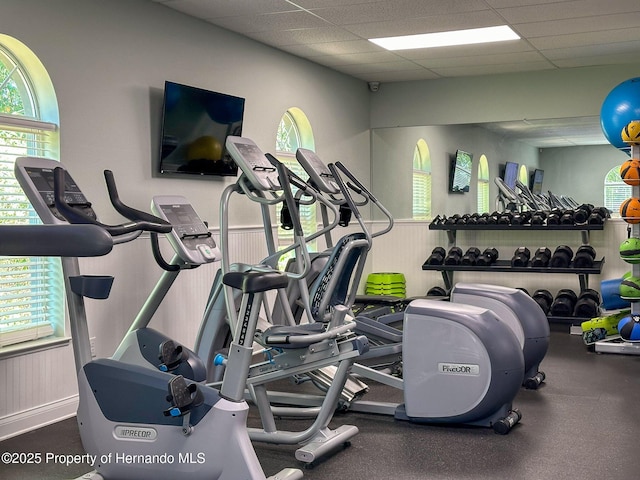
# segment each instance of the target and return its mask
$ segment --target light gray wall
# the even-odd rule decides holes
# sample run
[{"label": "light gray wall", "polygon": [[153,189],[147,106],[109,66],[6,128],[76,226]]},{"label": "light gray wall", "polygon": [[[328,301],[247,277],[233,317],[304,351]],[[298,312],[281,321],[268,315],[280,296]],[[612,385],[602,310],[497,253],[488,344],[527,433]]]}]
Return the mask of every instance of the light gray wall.
[{"label": "light gray wall", "polygon": [[[412,158],[417,141],[421,138],[425,140],[429,148],[432,168],[432,212],[434,217],[439,214],[472,213],[477,211],[477,169],[480,156],[484,154],[487,158],[489,166],[490,190],[490,211],[494,210],[497,191],[493,178],[499,175],[499,166],[507,161],[512,161],[526,166],[530,172],[538,166],[538,150],[521,142],[507,140],[481,127],[465,125],[437,126],[382,128],[372,129],[372,187],[377,196],[397,219],[412,219]],[[455,194],[449,193],[450,160],[458,148],[473,154],[473,170],[470,191],[464,194]],[[374,218],[380,217],[374,211]]]},{"label": "light gray wall", "polygon": [[[61,159],[88,196],[102,220],[109,223],[122,221],[110,208],[101,171],[108,168],[114,171],[122,199],[136,208],[147,209],[154,194],[184,194],[214,229],[218,222],[218,206],[222,190],[234,179],[226,178],[211,180],[157,178],[154,174],[160,143],[160,113],[165,79],[246,98],[244,132],[266,151],[274,150],[277,125],[283,113],[290,107],[299,107],[306,113],[313,129],[317,153],[327,161],[343,160],[367,186],[370,182],[369,94],[366,83],[260,44],[152,2],[127,0],[5,0],[1,1],[0,32],[19,39],[39,57],[52,78],[60,109]],[[0,439],[74,414],[77,391],[71,345],[0,359]],[[147,238],[116,248],[108,257],[83,262],[83,273],[115,274],[114,290],[109,301],[87,303],[90,335],[95,336],[98,356],[111,355],[161,272],[151,259]],[[151,325],[191,346],[217,265],[209,265],[179,279]],[[250,262],[264,256],[264,242],[255,239],[260,233],[244,226],[261,224],[257,206],[236,195],[230,224],[235,228],[232,248]]]},{"label": "light gray wall", "polygon": [[610,145],[592,146],[549,148],[540,150],[540,166],[544,171],[543,191],[549,190],[571,196],[580,203],[589,203],[599,206],[604,205],[604,178],[610,169],[620,164],[629,158],[627,154]]},{"label": "light gray wall", "polygon": [[512,120],[562,118],[599,115],[603,100],[616,85],[627,79],[638,76],[640,63],[624,65],[610,65],[598,67],[579,68],[475,77],[446,78],[434,80],[382,84],[378,92],[371,95],[371,128],[429,125],[464,124]]},{"label": "light gray wall", "polygon": [[[155,178],[153,174],[159,151],[160,114],[164,81],[169,80],[246,98],[243,134],[251,138],[266,151],[273,151],[277,126],[282,115],[289,107],[297,106],[306,113],[312,125],[317,153],[328,161],[342,160],[369,184],[369,109],[366,83],[271,48],[182,14],[156,3],[126,0],[8,0],[1,2],[0,31],[21,40],[39,57],[51,76],[60,107],[61,139],[61,158],[82,188],[89,192],[101,218],[111,219],[101,172],[109,167],[121,182],[123,198],[139,208],[147,208],[152,194],[185,194],[194,204],[198,212],[213,225],[217,224],[220,193],[233,179],[198,180]],[[240,206],[232,210],[232,225],[242,225],[260,223],[253,204],[249,209]]]}]

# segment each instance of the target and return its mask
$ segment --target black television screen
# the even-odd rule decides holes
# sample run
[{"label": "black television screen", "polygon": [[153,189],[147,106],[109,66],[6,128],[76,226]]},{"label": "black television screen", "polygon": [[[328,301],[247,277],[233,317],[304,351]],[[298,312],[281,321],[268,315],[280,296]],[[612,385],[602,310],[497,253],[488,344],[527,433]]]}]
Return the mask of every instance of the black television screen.
[{"label": "black television screen", "polygon": [[504,172],[503,179],[506,185],[514,190],[516,186],[516,181],[518,177],[518,172],[519,164],[512,162],[506,162]]},{"label": "black television screen", "polygon": [[469,191],[471,178],[472,166],[472,161],[473,155],[467,152],[461,150],[457,150],[455,157],[452,162],[450,176],[450,192],[455,193],[464,193]]},{"label": "black television screen", "polygon": [[544,174],[544,170],[539,169],[535,169],[533,175],[532,174],[531,189],[532,193],[537,194],[542,194],[542,187]]},{"label": "black television screen", "polygon": [[161,145],[159,168],[161,174],[211,175],[233,176],[237,175],[237,166],[225,150],[225,140],[228,135],[241,136],[245,99],[238,97],[166,81],[165,84],[162,120]]}]

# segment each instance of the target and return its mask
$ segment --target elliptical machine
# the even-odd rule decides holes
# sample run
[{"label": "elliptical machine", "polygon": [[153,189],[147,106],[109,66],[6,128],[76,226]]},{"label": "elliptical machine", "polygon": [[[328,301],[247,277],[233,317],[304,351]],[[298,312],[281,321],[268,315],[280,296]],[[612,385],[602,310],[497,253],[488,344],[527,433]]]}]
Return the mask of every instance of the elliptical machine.
[{"label": "elliptical machine", "polygon": [[[306,276],[309,270],[310,260],[289,182],[294,182],[310,196],[318,195],[311,188],[301,183],[277,159],[264,154],[254,142],[248,138],[229,136],[226,141],[226,148],[242,172],[237,182],[227,187],[221,197],[220,217],[222,268],[215,280],[194,349],[210,366],[210,380],[215,381],[219,370],[224,368],[226,349],[229,359],[238,357],[249,368],[246,380],[233,386],[238,394],[245,391],[259,410],[263,428],[249,428],[249,436],[256,441],[293,445],[302,444],[295,453],[297,459],[310,464],[321,456],[346,444],[359,431],[354,425],[343,425],[332,430],[329,425],[348,377],[349,370],[356,358],[368,350],[367,338],[351,332],[355,324],[346,317],[345,299],[353,290],[352,278],[359,278],[371,241],[362,234],[344,239],[310,290],[306,291]],[[261,266],[230,262],[228,247],[229,202],[233,194],[241,194],[261,205],[270,255]],[[289,281],[278,286],[276,301],[282,304],[282,314],[277,319],[272,317],[268,299],[263,295],[254,295],[249,287],[255,272],[272,272],[282,251],[276,252],[270,233],[269,207],[285,201],[291,213],[295,242],[289,249],[295,249],[297,268],[283,274]],[[273,381],[311,373],[330,366],[336,366],[335,374],[318,408],[308,409],[289,408],[284,411],[272,405],[267,385]],[[304,293],[302,299],[312,323],[298,325],[293,319],[284,290],[290,282],[299,282]],[[294,416],[314,417],[310,427],[298,432],[279,430],[275,417]],[[257,322],[263,312],[269,321],[261,332],[245,328],[245,320],[250,317]],[[223,284],[222,278],[233,278],[235,282]],[[254,360],[254,352],[259,353],[264,359]],[[260,346],[259,350],[254,349],[254,339]],[[331,291],[336,295],[326,295],[324,291]]]},{"label": "elliptical machine", "polygon": [[[69,203],[78,203],[89,213],[92,207],[71,177],[57,161],[23,157],[16,161],[16,176],[39,215],[45,207],[52,224],[41,227],[67,228],[83,235],[75,237],[53,235],[42,242],[42,238],[31,238],[29,231],[13,238],[14,244],[2,253],[27,255],[38,254],[65,255],[62,259],[79,391],[78,425],[84,449],[95,459],[95,471],[81,478],[97,480],[132,480],[187,476],[194,479],[240,479],[264,480],[265,477],[247,433],[246,422],[248,407],[245,401],[223,386],[221,391],[186,380],[183,376],[168,373],[111,359],[92,359],[83,297],[104,298],[108,296],[112,278],[80,276],[77,255],[105,254],[114,244],[133,240],[143,231],[166,232],[166,224],[159,219],[151,222],[151,217],[121,225],[68,225],[58,212],[70,210]],[[242,377],[246,374],[243,367],[230,358],[225,375]],[[271,479],[292,479],[303,477],[299,470],[285,469]],[[267,289],[280,281],[272,276],[262,279],[262,288]],[[93,234],[84,236],[85,230]],[[217,441],[222,434],[224,441]],[[93,241],[97,251],[93,253]]]},{"label": "elliptical machine", "polygon": [[[457,423],[492,427],[496,433],[506,434],[521,418],[521,413],[510,404],[518,391],[524,374],[523,350],[511,329],[497,318],[494,312],[485,308],[428,300],[414,300],[403,312],[393,316],[403,321],[403,327],[401,331],[387,324],[359,316],[355,318],[357,331],[375,339],[366,360],[391,355],[400,356],[402,367],[402,378],[364,365],[359,360],[352,368],[353,374],[363,379],[367,378],[403,390],[404,401],[401,405],[356,399],[344,405],[352,411],[393,415],[397,418],[420,423]],[[326,167],[312,151],[299,151],[297,157],[302,159],[314,184],[324,182],[329,186],[336,183],[344,195],[350,188],[375,201],[375,197],[340,163]],[[348,184],[342,180],[342,175],[346,176]]]}]

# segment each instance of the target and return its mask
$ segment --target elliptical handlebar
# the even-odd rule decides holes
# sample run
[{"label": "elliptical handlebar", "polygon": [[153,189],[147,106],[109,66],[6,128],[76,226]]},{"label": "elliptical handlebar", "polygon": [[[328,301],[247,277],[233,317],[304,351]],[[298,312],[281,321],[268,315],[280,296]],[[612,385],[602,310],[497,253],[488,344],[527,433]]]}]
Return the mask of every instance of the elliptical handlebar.
[{"label": "elliptical handlebar", "polygon": [[300,271],[296,274],[289,272],[286,274],[293,279],[299,279],[304,277],[309,273],[311,266],[311,262],[307,248],[304,233],[296,207],[291,185],[290,176],[294,174],[285,166],[272,155],[266,152],[265,156],[274,166],[278,173],[278,180],[283,191],[284,201],[291,212],[291,217],[294,235],[294,249],[301,258],[301,264]]},{"label": "elliptical handlebar", "polygon": [[[387,208],[351,173],[342,162],[339,161],[334,164],[349,180],[346,185],[350,188],[366,198],[379,209],[388,220],[388,225],[383,229],[372,234],[371,235],[372,238],[388,233],[393,228],[394,222],[393,216]],[[355,206],[359,206],[356,202]]]},{"label": "elliptical handlebar", "polygon": [[372,243],[372,236],[370,232],[366,227],[362,219],[360,212],[355,203],[344,181],[338,171],[336,164],[329,163],[328,167],[331,172],[341,191],[348,207],[350,208],[366,237],[367,241],[370,246]]},{"label": "elliptical handlebar", "polygon": [[[167,231],[167,226],[145,220],[138,220],[127,223],[116,225],[109,225],[102,223],[80,211],[67,203],[64,197],[65,189],[65,170],[61,167],[54,168],[54,196],[55,206],[59,213],[72,224],[91,224],[96,225],[104,229],[113,237],[114,243],[123,243],[135,239],[144,231],[165,233],[171,230],[171,225]],[[157,220],[166,223],[160,219]]]}]

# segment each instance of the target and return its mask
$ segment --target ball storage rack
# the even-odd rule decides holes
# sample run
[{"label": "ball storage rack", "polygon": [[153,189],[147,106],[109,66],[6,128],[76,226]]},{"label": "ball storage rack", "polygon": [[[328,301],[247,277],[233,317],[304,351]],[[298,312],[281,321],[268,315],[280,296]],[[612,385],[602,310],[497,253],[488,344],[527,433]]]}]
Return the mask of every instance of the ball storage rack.
[{"label": "ball storage rack", "polygon": [[[640,342],[632,342],[624,340],[620,335],[613,335],[594,343],[594,351],[601,353],[608,353],[632,355],[640,355]],[[640,223],[637,222],[638,218],[634,218],[633,221],[627,221],[629,225],[631,237],[640,238]],[[630,143],[630,158],[635,159],[640,159],[640,144],[636,143]],[[631,303],[631,315],[640,315],[640,298],[630,299]],[[640,277],[640,264],[631,264],[632,275],[635,277]],[[640,198],[640,185],[632,185],[632,197],[636,198]]]}]

